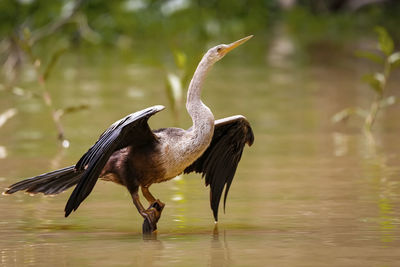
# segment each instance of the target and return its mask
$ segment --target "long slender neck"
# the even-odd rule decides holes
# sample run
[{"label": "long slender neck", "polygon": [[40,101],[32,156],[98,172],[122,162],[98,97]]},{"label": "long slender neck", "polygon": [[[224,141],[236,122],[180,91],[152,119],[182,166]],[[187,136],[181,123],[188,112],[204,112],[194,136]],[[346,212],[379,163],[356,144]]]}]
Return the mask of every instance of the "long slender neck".
[{"label": "long slender neck", "polygon": [[[208,107],[201,101],[201,91],[206,75],[208,71],[211,67],[213,63],[208,61],[208,57],[204,57],[199,64],[190,83],[187,95],[187,100],[186,107],[188,112],[192,119],[193,123],[193,129],[198,130],[206,125],[214,124],[214,118],[212,113]],[[213,128],[210,130],[213,131]]]}]

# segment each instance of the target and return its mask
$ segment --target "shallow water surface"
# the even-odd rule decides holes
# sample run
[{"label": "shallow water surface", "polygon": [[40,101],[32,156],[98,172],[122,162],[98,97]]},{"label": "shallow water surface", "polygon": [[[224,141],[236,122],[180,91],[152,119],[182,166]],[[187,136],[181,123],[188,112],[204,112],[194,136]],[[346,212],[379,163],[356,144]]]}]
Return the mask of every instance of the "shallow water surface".
[{"label": "shallow water surface", "polygon": [[[346,125],[331,125],[330,118],[338,110],[351,105],[366,105],[371,96],[359,85],[360,67],[357,62],[338,57],[335,64],[327,65],[325,59],[302,65],[244,63],[240,64],[219,62],[209,75],[203,94],[204,101],[213,111],[216,118],[240,114],[245,115],[252,124],[256,139],[253,147],[246,148],[228,197],[226,213],[221,208],[219,225],[214,225],[209,204],[208,188],[204,187],[199,175],[190,175],[179,177],[169,182],[152,186],[152,192],[166,204],[156,235],[150,238],[141,236],[141,218],[137,213],[125,188],[100,180],[92,193],[76,212],[67,219],[63,217],[63,208],[71,190],[56,197],[31,196],[21,193],[0,197],[0,266],[20,266],[24,265],[55,266],[216,266],[398,266],[400,259],[400,181],[399,105],[386,109],[375,126],[375,145],[368,142],[359,132],[357,127],[362,123],[355,118]],[[0,129],[0,143],[7,151],[7,157],[0,159],[0,188],[26,177],[73,164],[88,148],[105,128],[124,115],[154,104],[168,105],[163,86],[162,74],[159,70],[125,63],[108,66],[84,64],[61,71],[49,84],[49,88],[56,88],[55,101],[58,106],[86,103],[92,107],[88,110],[66,116],[63,121],[71,146],[68,150],[59,150],[54,139],[55,133],[48,114],[39,99],[27,100],[5,95],[0,100],[2,110],[16,105],[20,113]],[[173,125],[171,114],[166,110],[153,117],[149,123],[155,128]],[[396,75],[389,89],[390,93],[399,95]],[[185,114],[181,119],[182,128],[190,126],[190,120]]]}]

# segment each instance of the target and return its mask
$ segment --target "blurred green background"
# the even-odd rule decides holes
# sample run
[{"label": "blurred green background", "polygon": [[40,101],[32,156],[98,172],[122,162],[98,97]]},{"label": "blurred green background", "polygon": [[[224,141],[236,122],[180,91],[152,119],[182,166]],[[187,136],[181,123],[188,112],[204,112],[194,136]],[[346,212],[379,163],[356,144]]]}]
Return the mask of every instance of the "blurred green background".
[{"label": "blurred green background", "polygon": [[254,34],[258,39],[258,48],[250,50],[255,58],[260,51],[270,44],[276,33],[277,25],[283,25],[295,44],[301,47],[302,57],[322,46],[332,50],[354,45],[358,40],[373,35],[372,28],[377,25],[385,27],[396,41],[400,39],[398,30],[400,6],[399,1],[359,0],[335,0],[297,1],[293,0],[215,1],[199,1],[191,0],[157,1],[147,0],[105,1],[96,0],[92,1],[46,1],[22,0],[18,1],[1,1],[0,6],[1,57],[3,64],[11,53],[15,54],[18,47],[17,40],[27,41],[33,48],[36,56],[44,60],[61,48],[66,48],[72,53],[91,54],[95,56],[111,50],[125,51],[125,55],[135,56],[137,61],[153,64],[163,64],[171,60],[171,51],[182,50],[188,54],[188,59],[197,62],[199,55],[211,44],[227,40],[233,40],[245,35]]},{"label": "blurred green background", "polygon": [[[43,98],[52,111],[54,120],[58,128],[58,134],[61,141],[66,138],[63,133],[60,117],[66,113],[78,111],[89,107],[87,99],[80,99],[78,105],[60,107],[47,102],[54,97],[45,82],[52,81],[53,70],[57,73],[86,62],[105,66],[115,64],[137,64],[162,70],[161,78],[164,82],[163,89],[171,108],[175,124],[179,125],[184,92],[198,61],[207,48],[221,42],[228,42],[253,33],[257,38],[246,52],[246,59],[255,64],[264,65],[273,61],[278,65],[285,61],[302,65],[325,60],[327,65],[338,63],[335,56],[340,54],[352,61],[358,50],[376,51],[377,46],[374,27],[379,26],[386,29],[396,45],[400,39],[400,34],[398,29],[400,6],[399,1],[381,0],[334,0],[298,1],[294,0],[216,1],[175,0],[165,1],[137,0],[115,1],[47,1],[21,0],[19,1],[1,1],[0,6],[0,62],[2,66],[1,79],[1,90],[16,94],[35,95]],[[225,61],[235,61],[234,56]],[[267,50],[270,55],[264,56]],[[39,92],[34,90],[39,86]]]}]

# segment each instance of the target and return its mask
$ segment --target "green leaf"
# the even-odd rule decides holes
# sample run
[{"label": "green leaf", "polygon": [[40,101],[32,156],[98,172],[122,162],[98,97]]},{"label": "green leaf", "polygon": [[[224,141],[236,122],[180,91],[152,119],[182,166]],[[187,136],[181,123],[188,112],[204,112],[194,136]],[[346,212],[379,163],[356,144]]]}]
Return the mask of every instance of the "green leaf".
[{"label": "green leaf", "polygon": [[363,58],[365,58],[369,60],[379,64],[383,64],[384,62],[383,58],[381,56],[371,52],[367,51],[363,51],[359,50],[361,51],[356,51],[355,55],[358,57]]},{"label": "green leaf", "polygon": [[390,106],[396,103],[396,97],[394,96],[390,96],[386,98],[382,100],[381,100],[379,104],[380,108],[385,108]]},{"label": "green leaf", "polygon": [[367,74],[362,77],[362,80],[370,85],[370,87],[378,93],[381,93],[385,80],[385,78],[383,74],[381,73],[376,73],[372,74]]},{"label": "green leaf", "polygon": [[392,54],[394,48],[394,44],[393,40],[388,33],[386,29],[380,26],[376,26],[374,29],[375,31],[378,35],[378,48],[384,53],[388,56],[391,54]]},{"label": "green leaf", "polygon": [[333,123],[336,123],[347,120],[350,116],[351,115],[350,108],[348,108],[340,111],[333,115],[331,119]]},{"label": "green leaf", "polygon": [[350,116],[355,115],[357,115],[363,118],[365,118],[367,115],[367,111],[358,107],[352,107],[341,110],[340,112],[339,112],[333,115],[331,120],[332,120],[333,123],[336,123],[347,120]]},{"label": "green leaf", "polygon": [[28,40],[30,39],[32,34],[31,33],[30,29],[28,27],[24,27],[23,30],[23,34],[24,40]]},{"label": "green leaf", "polygon": [[391,65],[391,68],[394,69],[400,66],[400,52],[396,52],[392,54],[388,57],[388,61]]},{"label": "green leaf", "polygon": [[43,73],[43,79],[46,80],[48,79],[50,73],[54,67],[61,56],[62,54],[66,52],[68,48],[64,47],[62,48],[61,48],[51,55],[50,61],[49,62],[46,67]]},{"label": "green leaf", "polygon": [[81,105],[74,106],[70,106],[60,109],[57,110],[56,113],[57,118],[59,119],[63,116],[67,114],[77,112],[83,110],[89,109],[89,105],[85,104],[81,104]]},{"label": "green leaf", "polygon": [[15,108],[11,108],[7,110],[0,114],[0,127],[1,127],[10,119],[17,114],[17,110]]},{"label": "green leaf", "polygon": [[65,108],[63,108],[63,113],[65,114],[77,112],[83,110],[89,109],[89,105],[85,104],[80,104],[82,105],[73,106],[69,106]]},{"label": "green leaf", "polygon": [[181,78],[177,75],[173,73],[167,73],[166,80],[166,86],[168,98],[173,110],[176,111],[180,108],[179,107],[182,101],[182,93],[183,91]]},{"label": "green leaf", "polygon": [[187,57],[185,53],[181,51],[177,50],[175,50],[174,53],[174,58],[176,66],[181,69],[184,69],[186,65],[187,59]]}]

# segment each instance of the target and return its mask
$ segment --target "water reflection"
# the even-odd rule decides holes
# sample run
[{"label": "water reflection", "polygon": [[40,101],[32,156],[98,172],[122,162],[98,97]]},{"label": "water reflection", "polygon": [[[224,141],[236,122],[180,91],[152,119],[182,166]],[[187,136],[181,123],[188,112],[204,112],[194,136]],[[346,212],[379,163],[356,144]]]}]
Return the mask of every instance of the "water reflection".
[{"label": "water reflection", "polygon": [[[204,264],[208,266],[230,266],[233,262],[231,258],[231,254],[228,243],[226,229],[220,234],[218,230],[218,224],[216,224],[211,234],[205,233],[200,236],[182,235],[162,235],[159,237],[156,233],[143,235],[143,244],[132,243],[133,246],[139,245],[140,249],[141,259],[137,262],[139,266],[154,266],[164,262],[180,264],[186,260],[188,256],[185,251],[195,249],[198,253]],[[192,249],[188,248],[185,248],[185,243],[193,239],[197,239],[197,244]],[[206,239],[210,239],[211,242],[207,245]]]},{"label": "water reflection", "polygon": [[366,150],[364,162],[365,166],[365,175],[368,179],[372,188],[375,192],[376,196],[376,204],[379,210],[379,217],[377,221],[379,225],[379,231],[381,235],[380,241],[384,243],[393,242],[399,237],[396,235],[396,231],[400,222],[399,217],[395,214],[396,206],[395,201],[399,196],[398,192],[395,191],[399,184],[397,179],[393,180],[391,176],[392,172],[391,168],[387,164],[387,157],[384,153],[380,151],[381,147],[378,147],[372,136],[366,136],[365,144]]},{"label": "water reflection", "polygon": [[[143,235],[143,245],[141,245],[141,254],[144,256],[138,262],[140,266],[151,266],[156,265],[169,257],[169,262],[173,262],[178,263],[182,261],[184,257],[180,257],[181,253],[185,253],[185,248],[181,247],[178,243],[187,241],[194,237],[186,236],[161,236],[161,241],[156,232],[152,234]],[[204,261],[203,263],[209,266],[229,266],[233,263],[227,239],[227,234],[226,230],[219,234],[218,225],[216,223],[211,235],[205,233],[204,236],[200,236],[200,243],[195,246]],[[203,239],[206,240],[209,235],[211,241],[208,246],[202,245]]]},{"label": "water reflection", "polygon": [[157,239],[157,233],[152,233],[154,234],[144,234],[143,237],[143,241],[141,246],[140,249],[142,257],[139,258],[137,262],[139,266],[152,266],[157,265],[157,263],[162,261],[163,256],[165,252],[164,251],[165,248],[163,242]]},{"label": "water reflection", "polygon": [[7,151],[5,147],[4,146],[0,146],[0,159],[3,159],[7,157]]},{"label": "water reflection", "polygon": [[222,238],[220,236],[218,229],[218,224],[215,224],[215,225],[212,236],[210,251],[210,266],[231,266],[232,262],[229,248],[228,243],[226,239],[226,231],[223,231]]},{"label": "water reflection", "polygon": [[335,132],[332,134],[334,146],[334,155],[338,157],[345,156],[348,152],[349,148],[348,147],[349,139],[348,135],[337,132]]},{"label": "water reflection", "polygon": [[[66,166],[62,166],[66,152],[67,147],[63,145],[62,145],[60,146],[59,146],[58,150],[54,157],[50,162],[50,168],[54,170],[60,169],[61,168]],[[66,141],[65,139],[64,141]]]}]

